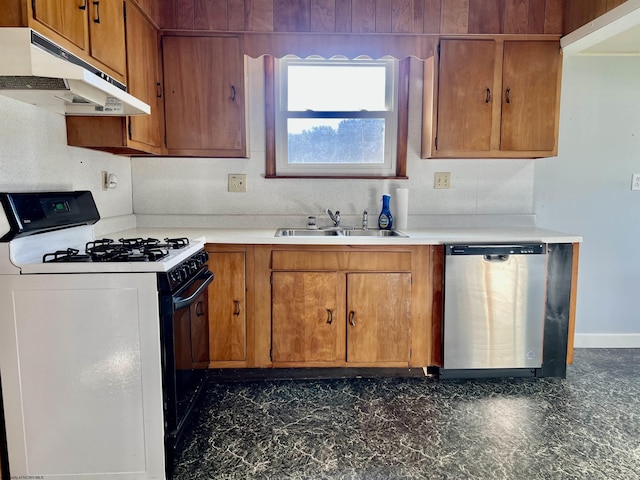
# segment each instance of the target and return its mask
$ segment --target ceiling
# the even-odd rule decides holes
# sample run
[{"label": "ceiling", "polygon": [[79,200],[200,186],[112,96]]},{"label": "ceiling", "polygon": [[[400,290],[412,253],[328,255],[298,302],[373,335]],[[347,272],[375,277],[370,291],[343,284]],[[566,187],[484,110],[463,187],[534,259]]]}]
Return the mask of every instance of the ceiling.
[{"label": "ceiling", "polygon": [[560,41],[565,55],[603,55],[640,56],[640,0],[628,0],[619,6],[565,36]]}]

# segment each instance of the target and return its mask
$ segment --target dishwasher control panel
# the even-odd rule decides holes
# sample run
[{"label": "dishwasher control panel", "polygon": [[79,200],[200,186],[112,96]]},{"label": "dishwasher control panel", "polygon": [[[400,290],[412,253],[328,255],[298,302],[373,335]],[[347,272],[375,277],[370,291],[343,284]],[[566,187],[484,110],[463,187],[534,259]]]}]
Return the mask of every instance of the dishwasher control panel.
[{"label": "dishwasher control panel", "polygon": [[529,244],[454,244],[446,245],[446,255],[485,255],[489,254],[494,255],[535,255],[546,254],[546,244],[536,243]]}]

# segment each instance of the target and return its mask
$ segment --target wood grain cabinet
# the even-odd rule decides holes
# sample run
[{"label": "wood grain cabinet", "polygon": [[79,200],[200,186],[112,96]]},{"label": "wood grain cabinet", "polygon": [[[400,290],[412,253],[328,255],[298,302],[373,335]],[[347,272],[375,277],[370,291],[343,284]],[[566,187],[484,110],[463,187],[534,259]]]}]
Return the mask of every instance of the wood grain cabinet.
[{"label": "wood grain cabinet", "polygon": [[67,141],[69,145],[95,149],[123,155],[146,154],[160,154],[162,145],[162,110],[160,68],[157,28],[136,4],[129,2],[127,6],[126,32],[128,92],[151,106],[151,114],[125,117],[102,117],[70,116],[66,117],[67,131]]},{"label": "wood grain cabinet", "polygon": [[246,136],[244,74],[244,63],[240,36],[176,36],[166,35],[162,37],[166,149],[169,155],[229,157],[246,157]]},{"label": "wood grain cabinet", "polygon": [[0,6],[0,26],[29,26],[51,40],[120,81],[126,83],[125,17],[123,0],[4,0]]},{"label": "wood grain cabinet", "polygon": [[215,366],[217,362],[243,362],[247,360],[247,307],[246,284],[247,250],[243,247],[232,247],[220,249],[219,247],[207,246],[209,269],[214,273],[214,280],[208,289],[209,301],[209,357],[211,364]]},{"label": "wood grain cabinet", "polygon": [[410,252],[378,252],[274,252],[271,281],[272,287],[272,341],[271,358],[275,366],[384,366],[405,367],[409,365],[412,321],[411,300],[412,256]]},{"label": "wood grain cabinet", "polygon": [[557,152],[561,59],[559,43],[556,39],[551,40],[465,39],[441,39],[438,54],[424,61],[424,77],[422,158],[459,158],[531,158],[555,156]]}]

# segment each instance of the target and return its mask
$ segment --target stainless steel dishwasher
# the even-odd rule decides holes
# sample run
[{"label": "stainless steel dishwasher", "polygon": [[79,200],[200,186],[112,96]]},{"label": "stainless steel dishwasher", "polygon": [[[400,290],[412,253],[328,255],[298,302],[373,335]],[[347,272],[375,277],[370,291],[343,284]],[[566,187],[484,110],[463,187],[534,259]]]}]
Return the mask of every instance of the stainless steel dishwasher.
[{"label": "stainless steel dishwasher", "polygon": [[540,368],[542,364],[547,250],[545,244],[473,245],[445,245],[443,370],[484,369],[531,369]]}]

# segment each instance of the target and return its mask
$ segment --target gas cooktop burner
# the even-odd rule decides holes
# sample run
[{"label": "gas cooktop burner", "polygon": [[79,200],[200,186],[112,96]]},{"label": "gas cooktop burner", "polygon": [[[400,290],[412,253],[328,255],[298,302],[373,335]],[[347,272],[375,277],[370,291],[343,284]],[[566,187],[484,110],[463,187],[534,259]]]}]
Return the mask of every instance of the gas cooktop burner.
[{"label": "gas cooktop burner", "polygon": [[79,250],[71,248],[64,250],[60,250],[52,253],[48,253],[43,256],[43,262],[84,262],[91,261],[90,255],[82,254],[79,253]]},{"label": "gas cooktop burner", "polygon": [[80,254],[78,250],[70,248],[52,253],[48,253],[43,256],[43,262],[156,262],[169,255],[169,250],[183,248],[189,245],[189,240],[185,238],[164,239],[164,243],[157,239],[151,238],[129,238],[116,241],[109,239],[102,239],[88,242],[85,246],[85,254]]}]

